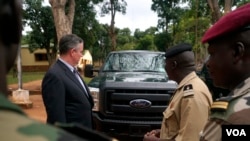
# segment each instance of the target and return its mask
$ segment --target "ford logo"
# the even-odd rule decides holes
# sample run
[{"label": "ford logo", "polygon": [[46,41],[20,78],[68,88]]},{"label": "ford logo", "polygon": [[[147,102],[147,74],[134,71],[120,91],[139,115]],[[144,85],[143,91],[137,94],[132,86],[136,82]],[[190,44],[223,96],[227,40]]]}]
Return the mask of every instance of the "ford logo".
[{"label": "ford logo", "polygon": [[140,109],[147,108],[151,106],[151,102],[147,100],[143,99],[133,99],[135,100],[131,100],[129,104],[130,104],[131,107]]}]

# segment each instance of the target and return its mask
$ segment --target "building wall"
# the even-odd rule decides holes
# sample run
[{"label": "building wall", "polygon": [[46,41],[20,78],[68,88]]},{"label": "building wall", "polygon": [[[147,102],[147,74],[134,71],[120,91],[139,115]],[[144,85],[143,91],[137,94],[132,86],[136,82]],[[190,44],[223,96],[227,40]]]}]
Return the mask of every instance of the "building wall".
[{"label": "building wall", "polygon": [[[44,49],[38,49],[31,53],[28,48],[28,45],[24,45],[21,47],[22,71],[25,72],[32,72],[47,71],[49,67],[48,58],[47,60],[46,50]],[[89,51],[87,49],[84,53],[83,58],[85,60],[86,64],[92,64],[92,57]]]},{"label": "building wall", "polygon": [[28,48],[29,47],[23,46],[21,48],[21,55],[22,71],[25,72],[43,71],[45,71],[48,69],[49,65],[49,64],[46,57],[46,53],[45,49],[39,49],[30,54],[30,52]]}]

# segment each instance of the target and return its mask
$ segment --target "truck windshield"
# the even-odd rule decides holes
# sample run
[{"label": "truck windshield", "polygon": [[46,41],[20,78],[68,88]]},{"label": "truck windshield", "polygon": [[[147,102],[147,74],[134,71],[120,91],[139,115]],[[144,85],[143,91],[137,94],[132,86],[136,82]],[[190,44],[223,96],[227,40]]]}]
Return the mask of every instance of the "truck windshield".
[{"label": "truck windshield", "polygon": [[156,53],[138,53],[135,52],[131,53],[113,53],[109,55],[106,61],[103,71],[130,71],[135,72],[133,71],[148,72],[165,72],[165,58],[164,54]]}]

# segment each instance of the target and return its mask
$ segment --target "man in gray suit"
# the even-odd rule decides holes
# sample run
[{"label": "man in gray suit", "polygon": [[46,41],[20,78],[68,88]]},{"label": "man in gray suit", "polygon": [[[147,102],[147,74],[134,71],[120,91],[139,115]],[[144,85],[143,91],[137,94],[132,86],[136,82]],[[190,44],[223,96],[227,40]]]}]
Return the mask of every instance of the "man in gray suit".
[{"label": "man in gray suit", "polygon": [[74,34],[70,34],[62,37],[59,42],[59,48],[60,56],[58,60],[51,66],[45,75],[42,82],[42,95],[47,114],[47,123],[53,124],[58,123],[70,123],[79,124],[83,126],[91,129],[93,128],[92,117],[93,100],[87,86],[76,70],[76,66],[79,60],[82,56],[82,54],[84,47],[84,43],[81,38]]}]

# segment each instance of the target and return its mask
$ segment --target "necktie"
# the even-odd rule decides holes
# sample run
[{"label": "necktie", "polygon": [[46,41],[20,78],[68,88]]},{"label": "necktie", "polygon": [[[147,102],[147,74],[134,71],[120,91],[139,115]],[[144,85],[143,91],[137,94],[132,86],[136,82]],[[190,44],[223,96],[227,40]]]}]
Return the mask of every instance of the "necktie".
[{"label": "necktie", "polygon": [[88,94],[82,79],[81,78],[79,73],[76,69],[75,67],[73,71],[73,72],[75,76],[82,86],[87,96],[88,96]]}]

